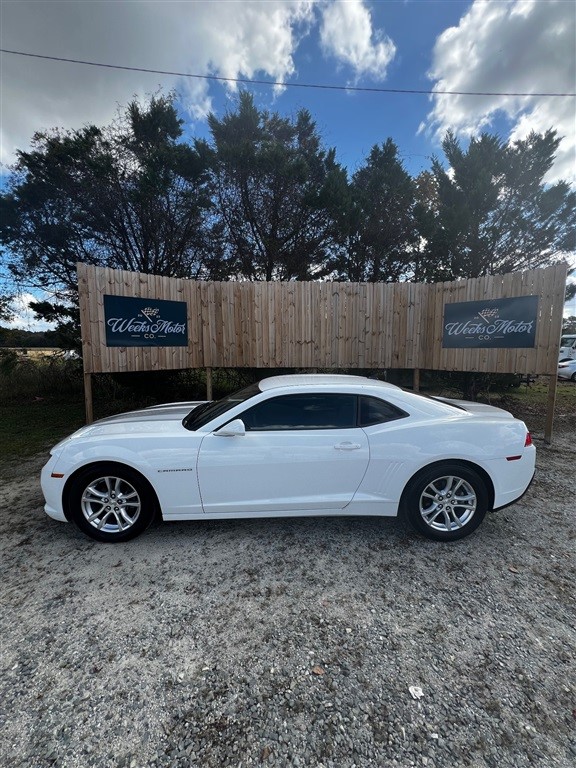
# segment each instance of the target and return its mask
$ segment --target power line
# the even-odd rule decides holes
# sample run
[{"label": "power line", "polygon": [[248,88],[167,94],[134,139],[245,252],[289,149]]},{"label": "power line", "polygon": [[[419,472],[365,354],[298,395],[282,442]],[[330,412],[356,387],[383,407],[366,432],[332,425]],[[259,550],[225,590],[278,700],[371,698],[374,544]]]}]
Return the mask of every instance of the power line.
[{"label": "power line", "polygon": [[111,69],[165,75],[204,80],[255,85],[277,86],[295,88],[332,90],[337,91],[382,93],[391,94],[442,95],[467,96],[502,96],[525,97],[575,97],[576,93],[543,92],[484,92],[437,90],[403,89],[333,85],[314,83],[296,83],[243,78],[235,78],[212,75],[204,75],[112,64],[37,54],[0,48],[0,52],[20,56]]}]

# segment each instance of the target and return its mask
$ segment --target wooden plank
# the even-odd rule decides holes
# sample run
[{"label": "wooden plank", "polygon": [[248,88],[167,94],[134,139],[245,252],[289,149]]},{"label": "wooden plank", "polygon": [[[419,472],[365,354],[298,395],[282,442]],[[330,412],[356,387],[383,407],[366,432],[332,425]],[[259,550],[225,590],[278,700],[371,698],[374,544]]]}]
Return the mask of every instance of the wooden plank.
[{"label": "wooden plank", "polygon": [[[433,356],[433,363],[430,367],[436,369],[442,368],[442,353],[443,319],[444,299],[446,291],[446,283],[432,285],[433,309],[433,313],[431,326],[432,334],[430,341],[430,346]],[[453,367],[447,366],[447,370],[453,369]],[[456,289],[456,283],[453,288]]]},{"label": "wooden plank", "polygon": [[282,367],[284,364],[283,315],[284,301],[284,286],[280,283],[275,283],[273,289],[274,300],[273,304],[274,312],[274,367]]},{"label": "wooden plank", "polygon": [[204,356],[207,367],[218,367],[220,363],[219,356],[220,351],[217,346],[216,335],[217,335],[216,324],[216,287],[214,282],[207,282],[205,289],[205,303],[203,303],[203,312],[206,316],[204,340],[205,345],[204,350]]},{"label": "wooden plank", "polygon": [[345,304],[344,309],[344,321],[343,325],[344,333],[342,351],[344,359],[344,367],[349,367],[353,368],[357,367],[357,357],[354,350],[355,305],[354,300],[356,286],[343,282],[342,287]]},{"label": "wooden plank", "polygon": [[188,352],[190,356],[189,364],[191,368],[203,368],[205,364],[202,311],[202,289],[203,283],[196,283],[191,281],[187,281],[185,291],[185,295],[189,308],[189,335]]},{"label": "wooden plank", "polygon": [[94,344],[99,344],[99,339],[93,339],[90,330],[89,282],[90,278],[88,266],[78,262],[77,267],[77,274],[79,298],[79,305],[81,328],[82,354],[84,374],[93,372],[94,358],[94,353],[93,348]]},{"label": "wooden plank", "polygon": [[562,326],[568,268],[567,264],[563,263],[553,268],[553,272],[552,276],[553,282],[550,323],[550,333],[548,349],[547,369],[550,374],[556,376]]},{"label": "wooden plank", "polygon": [[418,364],[417,331],[416,332],[417,324],[417,297],[416,299],[417,288],[416,284],[410,283],[407,286],[406,333],[405,346],[406,354],[405,363],[407,368],[415,369]]},{"label": "wooden plank", "polygon": [[104,305],[104,294],[113,294],[116,290],[115,276],[111,274],[112,270],[105,268],[95,270],[95,278],[90,292],[91,320],[91,332],[98,341],[99,345],[99,368],[102,372],[118,370],[117,361],[118,352],[106,346],[105,326]]},{"label": "wooden plank", "polygon": [[224,284],[220,282],[212,282],[213,298],[211,304],[211,317],[213,354],[212,361],[214,366],[223,367],[226,354],[223,341],[224,339],[224,319],[223,315],[224,311]]},{"label": "wooden plank", "polygon": [[[405,368],[542,373],[555,373],[562,312],[566,265],[501,276],[495,276],[432,285],[292,282],[288,283],[208,283],[174,279],[78,264],[78,281],[84,364],[86,373],[137,370],[219,367],[366,368]],[[442,316],[446,303],[536,294],[539,298],[539,315],[535,349],[442,349]],[[189,341],[187,348],[153,347],[106,348],[105,340],[103,294],[186,301],[188,307]]]},{"label": "wooden plank", "polygon": [[320,328],[318,342],[319,353],[318,356],[319,367],[323,369],[330,367],[330,363],[332,352],[331,320],[332,320],[332,282],[325,282],[320,285],[319,294],[319,308]]},{"label": "wooden plank", "polygon": [[[295,292],[295,283],[286,283],[287,312],[286,338],[287,342],[287,359],[292,362],[294,367],[302,367],[302,361],[300,345],[297,342],[297,335],[298,325],[296,316],[297,310]],[[291,366],[289,362],[284,365]]]},{"label": "wooden plank", "polygon": [[394,357],[394,285],[387,285],[381,284],[381,304],[380,319],[382,331],[381,341],[383,354],[383,367],[388,368],[396,368]]}]

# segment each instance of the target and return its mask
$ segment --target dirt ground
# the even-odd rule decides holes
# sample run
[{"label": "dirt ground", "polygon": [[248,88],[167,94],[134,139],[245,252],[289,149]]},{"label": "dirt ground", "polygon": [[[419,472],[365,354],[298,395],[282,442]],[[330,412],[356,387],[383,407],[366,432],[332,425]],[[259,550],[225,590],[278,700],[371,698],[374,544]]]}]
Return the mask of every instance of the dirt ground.
[{"label": "dirt ground", "polygon": [[335,768],[406,766],[496,768],[571,768],[576,762],[576,507],[573,496],[576,461],[576,414],[558,415],[554,444],[547,448],[536,430],[537,476],[527,495],[516,505],[488,516],[476,534],[454,544],[442,545],[421,539],[394,519],[320,519],[159,524],[131,543],[107,546],[86,539],[73,526],[49,520],[43,512],[38,473],[47,456],[1,468],[0,507],[1,601],[0,764],[9,768],[57,768],[173,766],[301,766]]}]

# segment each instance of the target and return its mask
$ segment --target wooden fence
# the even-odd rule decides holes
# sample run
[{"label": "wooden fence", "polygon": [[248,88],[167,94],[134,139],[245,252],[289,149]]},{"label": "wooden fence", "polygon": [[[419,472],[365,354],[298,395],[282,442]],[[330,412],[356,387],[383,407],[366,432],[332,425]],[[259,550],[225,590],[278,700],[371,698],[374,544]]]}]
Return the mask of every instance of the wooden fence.
[{"label": "wooden fence", "polygon": [[[556,375],[567,269],[563,263],[545,269],[438,284],[301,282],[199,282],[109,269],[78,264],[78,275],[85,374],[173,369],[234,367],[295,368],[423,369]],[[539,297],[535,347],[512,349],[447,349],[442,347],[444,305],[448,303],[518,297],[533,296]],[[106,347],[103,295],[184,301],[188,309],[188,347]]]}]

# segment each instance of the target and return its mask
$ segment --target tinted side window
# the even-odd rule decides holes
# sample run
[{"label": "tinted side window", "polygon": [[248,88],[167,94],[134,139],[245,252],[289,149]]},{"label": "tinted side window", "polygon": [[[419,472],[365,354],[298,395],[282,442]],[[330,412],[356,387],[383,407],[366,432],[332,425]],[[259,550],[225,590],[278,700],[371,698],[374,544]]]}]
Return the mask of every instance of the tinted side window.
[{"label": "tinted side window", "polygon": [[348,428],[356,428],[356,396],[343,394],[297,394],[282,396],[265,401],[244,412],[240,417],[248,430],[302,430]]},{"label": "tinted side window", "polygon": [[384,423],[406,417],[408,414],[396,407],[385,401],[375,397],[361,396],[359,399],[359,426],[365,427],[377,424]]}]

